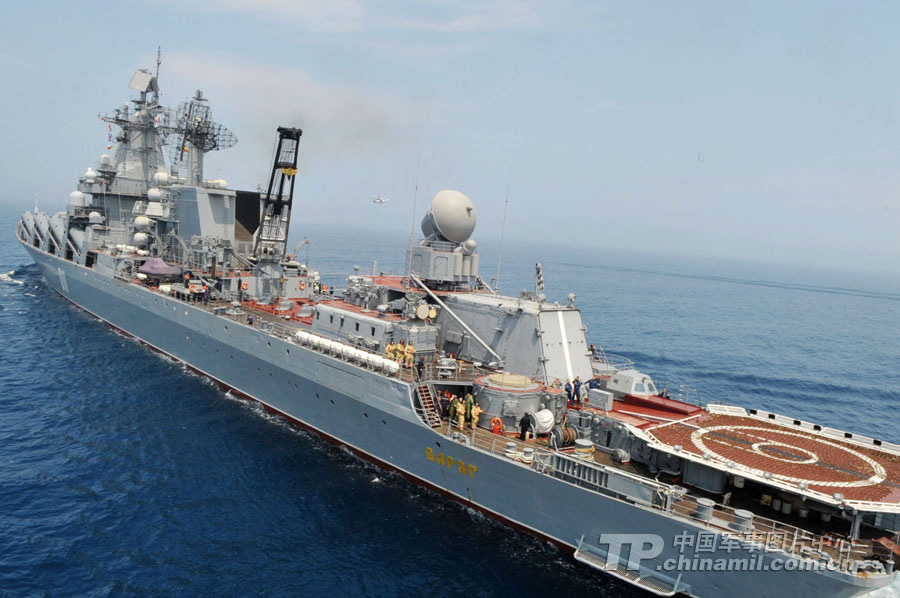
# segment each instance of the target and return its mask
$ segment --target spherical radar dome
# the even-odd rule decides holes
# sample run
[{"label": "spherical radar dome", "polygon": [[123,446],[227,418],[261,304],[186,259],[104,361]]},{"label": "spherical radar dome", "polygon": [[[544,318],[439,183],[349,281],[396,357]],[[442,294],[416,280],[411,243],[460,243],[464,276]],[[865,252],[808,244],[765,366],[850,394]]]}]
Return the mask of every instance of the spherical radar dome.
[{"label": "spherical radar dome", "polygon": [[442,190],[435,195],[421,225],[423,233],[427,236],[437,233],[447,240],[457,243],[464,243],[471,235],[475,228],[477,220],[477,214],[473,202],[465,195],[455,190]]}]

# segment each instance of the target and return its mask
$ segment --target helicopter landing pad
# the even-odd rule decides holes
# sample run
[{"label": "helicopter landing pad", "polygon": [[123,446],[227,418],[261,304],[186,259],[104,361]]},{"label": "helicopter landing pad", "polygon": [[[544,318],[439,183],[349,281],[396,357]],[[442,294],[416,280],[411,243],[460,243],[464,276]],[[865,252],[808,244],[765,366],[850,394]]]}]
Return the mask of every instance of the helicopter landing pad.
[{"label": "helicopter landing pad", "polygon": [[876,502],[900,509],[900,455],[800,429],[791,428],[748,416],[714,413],[705,413],[679,421],[654,426],[644,430],[655,440],[664,445],[666,452],[692,455],[719,467],[723,465],[737,473],[777,481],[797,488],[797,493],[814,492],[832,496],[840,493],[845,501]]}]

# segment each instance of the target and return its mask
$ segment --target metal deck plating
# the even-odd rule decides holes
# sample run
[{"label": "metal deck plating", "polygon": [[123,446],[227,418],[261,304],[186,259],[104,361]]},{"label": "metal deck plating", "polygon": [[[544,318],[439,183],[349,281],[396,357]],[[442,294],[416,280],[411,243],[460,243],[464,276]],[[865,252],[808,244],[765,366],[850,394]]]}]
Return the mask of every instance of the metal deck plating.
[{"label": "metal deck plating", "polygon": [[828,430],[818,426],[808,426],[798,420],[790,420],[789,424],[773,414],[748,413],[741,409],[714,409],[710,412],[705,412],[676,421],[657,425],[644,430],[650,437],[670,452],[769,483],[780,482],[794,492],[830,502],[861,506],[871,510],[880,503],[886,508],[896,509],[900,502],[900,456],[893,446],[873,439],[854,439],[852,434]]}]

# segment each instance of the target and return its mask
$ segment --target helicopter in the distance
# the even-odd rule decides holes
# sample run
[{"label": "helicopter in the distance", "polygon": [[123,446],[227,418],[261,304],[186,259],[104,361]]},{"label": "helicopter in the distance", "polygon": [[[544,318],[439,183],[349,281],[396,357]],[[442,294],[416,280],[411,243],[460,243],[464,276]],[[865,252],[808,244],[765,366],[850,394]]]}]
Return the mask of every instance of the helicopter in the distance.
[{"label": "helicopter in the distance", "polygon": [[390,198],[386,197],[382,195],[374,195],[373,198],[373,203],[377,205],[385,204],[391,201]]}]

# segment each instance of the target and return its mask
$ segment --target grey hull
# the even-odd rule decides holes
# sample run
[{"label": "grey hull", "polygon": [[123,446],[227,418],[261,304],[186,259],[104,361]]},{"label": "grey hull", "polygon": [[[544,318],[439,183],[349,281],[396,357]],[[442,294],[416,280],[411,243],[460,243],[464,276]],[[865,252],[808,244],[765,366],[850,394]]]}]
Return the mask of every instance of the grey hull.
[{"label": "grey hull", "polygon": [[[170,355],[242,396],[249,398],[371,461],[522,530],[529,531],[572,553],[582,542],[604,552],[597,542],[600,534],[654,534],[666,539],[665,550],[649,565],[657,567],[680,556],[671,540],[682,533],[695,534],[703,529],[698,523],[664,515],[661,511],[582,488],[487,451],[456,443],[425,425],[414,412],[411,385],[356,366],[129,283],[111,278],[24,244],[50,286],[79,307],[163,353]],[[786,570],[785,563],[798,560],[781,553],[749,553],[742,548],[709,552],[707,559],[732,559],[744,557],[769,567],[779,561],[781,571],[689,571],[658,574],[676,581],[680,592],[697,596],[781,596],[788,595],[855,596],[888,584],[891,578],[854,577],[840,572]]]}]

